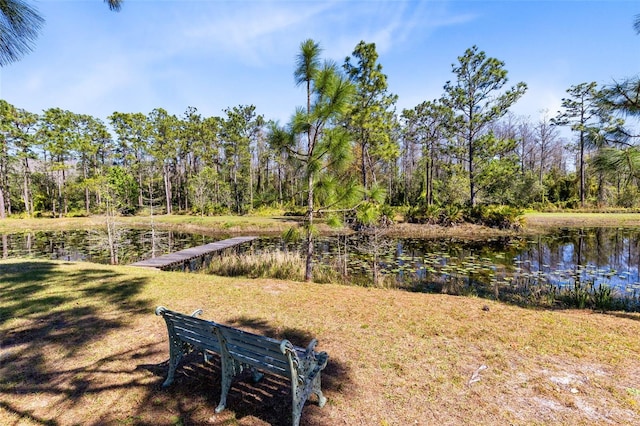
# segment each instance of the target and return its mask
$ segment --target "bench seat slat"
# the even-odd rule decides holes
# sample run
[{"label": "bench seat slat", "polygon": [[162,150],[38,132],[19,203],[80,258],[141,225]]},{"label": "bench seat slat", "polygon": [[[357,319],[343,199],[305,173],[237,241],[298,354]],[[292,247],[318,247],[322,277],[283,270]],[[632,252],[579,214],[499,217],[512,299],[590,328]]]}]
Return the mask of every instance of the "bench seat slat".
[{"label": "bench seat slat", "polygon": [[203,324],[196,327],[191,327],[187,325],[180,323],[174,323],[174,328],[177,333],[182,333],[186,335],[191,334],[210,334],[213,329],[213,324]]},{"label": "bench seat slat", "polygon": [[234,342],[227,342],[227,347],[231,353],[236,353],[243,354],[250,357],[258,359],[263,359],[276,360],[273,362],[285,364],[288,363],[288,358],[283,357],[282,353],[278,353],[273,351],[267,350],[262,350],[256,347],[248,347],[244,345],[239,345]]},{"label": "bench seat slat", "polygon": [[[235,329],[231,327],[220,324],[215,324],[215,326],[225,334],[225,338],[230,342],[236,343],[239,345],[256,348],[260,351],[267,351],[272,352],[280,356],[285,358],[281,351],[280,346],[282,341],[268,337],[254,334],[243,330]],[[294,347],[298,356],[304,356],[306,349],[295,346]]]},{"label": "bench seat slat", "polygon": [[189,334],[194,335],[204,335],[211,334],[214,326],[210,323],[202,324],[197,327],[192,327],[188,325],[180,323],[174,323],[174,330],[178,333],[189,335]]}]

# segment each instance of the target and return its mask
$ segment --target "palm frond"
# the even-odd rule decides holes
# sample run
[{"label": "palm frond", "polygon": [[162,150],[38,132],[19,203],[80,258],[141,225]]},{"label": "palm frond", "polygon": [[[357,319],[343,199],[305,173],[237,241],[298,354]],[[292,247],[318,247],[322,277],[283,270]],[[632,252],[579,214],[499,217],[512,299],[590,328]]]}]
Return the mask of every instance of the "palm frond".
[{"label": "palm frond", "polygon": [[24,55],[32,51],[34,43],[44,22],[36,9],[21,0],[2,0],[0,3],[0,66],[5,66],[18,60]]},{"label": "palm frond", "polygon": [[[45,21],[40,15],[36,8],[31,6],[22,0],[0,0],[0,66],[5,66],[21,59],[25,54],[29,53],[33,50],[35,41]],[[119,11],[124,0],[104,0],[112,11]]]},{"label": "palm frond", "polygon": [[109,9],[113,11],[120,11],[123,1],[124,0],[104,0],[107,4],[108,2]]}]

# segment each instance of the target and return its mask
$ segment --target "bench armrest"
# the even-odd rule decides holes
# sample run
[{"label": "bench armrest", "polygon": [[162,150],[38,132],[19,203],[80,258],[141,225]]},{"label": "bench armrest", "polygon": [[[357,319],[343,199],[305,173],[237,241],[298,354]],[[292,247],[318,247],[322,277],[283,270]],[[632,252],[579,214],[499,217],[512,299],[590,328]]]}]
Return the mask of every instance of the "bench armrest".
[{"label": "bench armrest", "polygon": [[[158,306],[155,310],[155,314],[159,316],[163,315],[164,312],[169,311],[166,307],[162,306]],[[201,314],[202,316],[203,310],[201,309],[197,309],[190,315],[193,317],[199,317]]]},{"label": "bench armrest", "polygon": [[297,351],[295,347],[287,340],[283,340],[280,347],[281,350],[288,358],[291,371],[292,403],[293,424],[298,425],[303,407],[310,394],[313,393],[317,395],[318,399],[318,405],[321,407],[325,405],[326,401],[321,389],[321,371],[326,367],[328,360],[328,356],[326,352],[314,352],[317,342],[314,338],[304,351]]},{"label": "bench armrest", "polygon": [[328,361],[328,356],[326,352],[317,352],[314,350],[317,344],[317,340],[313,339],[309,344],[301,358],[295,347],[286,339],[281,342],[280,348],[283,354],[288,357],[292,373],[295,377],[297,382],[301,384],[313,379],[321,370],[325,368]]}]

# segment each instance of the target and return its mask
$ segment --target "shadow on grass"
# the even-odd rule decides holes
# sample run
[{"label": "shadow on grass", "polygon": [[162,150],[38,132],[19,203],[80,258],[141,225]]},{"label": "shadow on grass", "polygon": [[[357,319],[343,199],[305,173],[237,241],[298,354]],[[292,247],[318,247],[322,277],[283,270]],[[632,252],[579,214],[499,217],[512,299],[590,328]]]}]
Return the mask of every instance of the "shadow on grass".
[{"label": "shadow on grass", "polygon": [[[24,407],[32,407],[33,403],[20,403],[10,400],[11,394],[18,395],[32,401],[55,401],[55,406],[64,407],[63,411],[68,411],[70,407],[81,406],[89,401],[93,401],[112,391],[127,393],[136,392],[149,395],[149,384],[143,375],[131,374],[132,367],[139,359],[157,355],[157,344],[148,344],[133,349],[111,354],[89,364],[69,369],[45,369],[42,361],[42,354],[27,357],[11,354],[1,361],[11,364],[11,373],[4,374],[0,386],[0,409],[12,414],[29,423],[45,425],[54,425],[67,424],[68,422],[57,419],[55,414],[48,418],[44,415],[35,414],[33,409]],[[93,422],[83,421],[79,415],[76,424],[111,424],[110,420]],[[35,361],[38,368],[30,365],[28,361]],[[60,409],[50,410],[55,413]]]},{"label": "shadow on grass", "polygon": [[605,315],[616,316],[614,317],[625,319],[640,321],[640,314],[635,315],[631,313],[619,312],[604,312]]},{"label": "shadow on grass", "polygon": [[304,330],[290,328],[280,329],[272,327],[268,322],[262,319],[252,318],[245,316],[239,316],[228,321],[227,324],[233,327],[247,329],[255,333],[271,337],[279,340],[286,339],[297,346],[306,347],[314,337],[308,331]]},{"label": "shadow on grass", "polygon": [[19,416],[21,420],[31,423],[49,426],[57,426],[59,423],[56,421],[48,419],[45,419],[22,410],[9,403],[0,400],[0,408],[9,413]]},{"label": "shadow on grass", "polygon": [[[99,341],[108,333],[129,326],[132,315],[151,312],[151,304],[139,296],[145,281],[141,278],[131,278],[112,269],[80,269],[76,266],[66,269],[62,263],[25,261],[0,264],[0,391],[0,409],[34,423],[54,425],[58,422],[35,414],[16,402],[33,395],[36,399],[55,399],[55,405],[74,403],[89,392],[98,394],[105,389],[100,384],[101,366],[114,362],[113,358],[126,357],[132,354],[125,353],[110,355],[87,365],[92,355],[82,352],[90,345]],[[74,369],[64,369],[71,359],[84,366]],[[104,385],[128,387],[135,386],[134,383]]]},{"label": "shadow on grass", "polygon": [[[287,339],[297,346],[305,348],[315,336],[311,335],[308,331],[295,328],[285,328],[283,329],[271,327],[264,319],[251,318],[244,316],[240,316],[230,320],[229,325],[240,328],[247,329],[263,335],[279,339]],[[340,391],[344,389],[349,389],[353,391],[355,383],[351,381],[348,368],[346,364],[332,357],[329,352],[329,361],[322,373],[322,390]],[[316,350],[322,351],[322,342],[318,342],[318,347]]]},{"label": "shadow on grass", "polygon": [[[260,382],[254,383],[250,372],[246,371],[234,380],[227,399],[227,407],[221,414],[214,414],[214,410],[220,399],[221,373],[220,358],[216,355],[212,356],[204,363],[201,353],[193,352],[184,358],[177,370],[174,383],[167,389],[162,389],[160,385],[166,376],[168,369],[168,362],[150,365],[144,364],[138,367],[158,376],[158,387],[141,406],[163,406],[176,414],[176,420],[183,424],[238,424],[291,425],[291,384],[287,379],[267,373]],[[286,338],[296,345],[305,347],[313,337],[306,331],[299,329],[276,329],[262,319],[242,316],[225,323],[227,324],[278,339]],[[331,405],[330,393],[347,390],[354,391],[354,385],[349,376],[349,370],[345,363],[333,358],[329,355],[329,363],[322,373],[322,390]],[[318,406],[314,395],[307,402],[303,411],[301,425],[327,425],[326,409]],[[148,413],[139,412],[135,416],[138,420],[134,424],[152,424],[141,420],[148,417]]]},{"label": "shadow on grass", "polygon": [[58,268],[59,264],[51,262],[26,262],[0,264],[0,292],[2,296],[0,303],[0,326],[12,318],[28,318],[34,315],[46,314],[76,300],[108,303],[120,310],[133,310],[148,309],[150,305],[137,298],[144,283],[144,279],[125,279],[124,276],[111,269],[84,269],[69,271],[64,271]]}]

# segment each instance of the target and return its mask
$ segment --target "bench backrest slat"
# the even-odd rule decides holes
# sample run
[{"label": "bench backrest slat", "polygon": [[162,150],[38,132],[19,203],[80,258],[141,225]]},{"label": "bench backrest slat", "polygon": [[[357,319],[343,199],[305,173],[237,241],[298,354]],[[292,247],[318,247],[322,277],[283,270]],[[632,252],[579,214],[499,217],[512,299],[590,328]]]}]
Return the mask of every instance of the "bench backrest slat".
[{"label": "bench backrest slat", "polygon": [[198,318],[172,312],[166,311],[163,315],[166,321],[170,323],[170,327],[179,339],[202,349],[207,349],[220,354],[220,345],[218,339],[213,330],[216,323]]},{"label": "bench backrest slat", "polygon": [[219,324],[215,324],[223,336],[226,342],[227,349],[234,358],[241,362],[283,377],[290,377],[290,366],[288,358],[281,350],[281,341],[273,339],[268,337],[257,335],[241,330]]},{"label": "bench backrest slat", "polygon": [[217,337],[213,335],[210,327],[207,335],[206,332],[195,332],[192,330],[180,330],[179,327],[176,327],[176,334],[181,340],[193,345],[199,348],[203,349],[207,349],[220,354],[220,346]]}]

